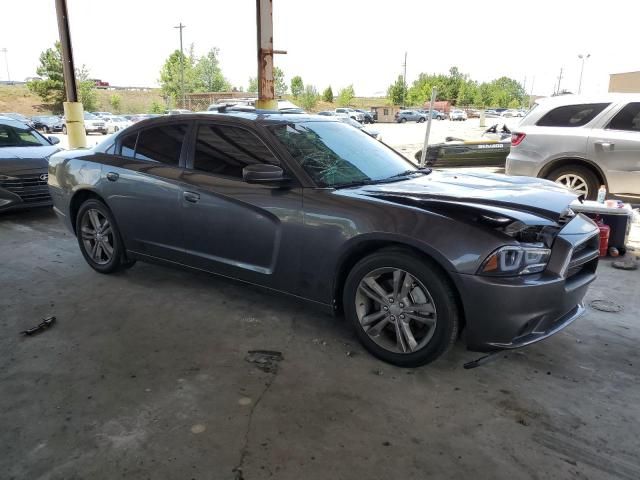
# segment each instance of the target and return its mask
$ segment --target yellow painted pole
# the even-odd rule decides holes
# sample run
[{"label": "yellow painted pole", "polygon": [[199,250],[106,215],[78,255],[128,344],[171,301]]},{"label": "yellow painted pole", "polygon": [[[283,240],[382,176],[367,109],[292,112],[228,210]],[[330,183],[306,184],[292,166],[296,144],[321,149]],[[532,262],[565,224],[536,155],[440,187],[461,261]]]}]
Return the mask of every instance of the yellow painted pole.
[{"label": "yellow painted pole", "polygon": [[67,130],[69,148],[86,148],[87,144],[86,137],[86,133],[84,123],[84,114],[82,102],[64,102],[63,104]]}]

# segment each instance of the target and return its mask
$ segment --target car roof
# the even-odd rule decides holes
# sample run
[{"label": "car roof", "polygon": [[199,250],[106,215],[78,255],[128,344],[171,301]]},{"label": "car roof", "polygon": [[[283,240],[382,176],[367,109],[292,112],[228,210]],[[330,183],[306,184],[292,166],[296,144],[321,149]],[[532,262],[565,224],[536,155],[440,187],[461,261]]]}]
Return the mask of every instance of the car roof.
[{"label": "car roof", "polygon": [[567,105],[573,105],[587,103],[610,103],[619,102],[640,101],[640,94],[616,93],[605,93],[607,94],[593,95],[583,95],[569,94],[552,97],[548,97],[537,99],[536,104],[552,107]]},{"label": "car roof", "polygon": [[327,122],[337,122],[333,117],[308,114],[290,113],[275,111],[262,110],[246,111],[232,111],[220,112],[211,111],[178,115],[170,115],[145,119],[136,123],[134,127],[140,127],[178,122],[188,120],[208,120],[215,116],[239,119],[243,121],[254,122],[262,124],[295,123],[314,121]]},{"label": "car roof", "polygon": [[25,123],[7,116],[0,115],[0,123],[8,125],[14,127],[22,128],[26,127]]}]

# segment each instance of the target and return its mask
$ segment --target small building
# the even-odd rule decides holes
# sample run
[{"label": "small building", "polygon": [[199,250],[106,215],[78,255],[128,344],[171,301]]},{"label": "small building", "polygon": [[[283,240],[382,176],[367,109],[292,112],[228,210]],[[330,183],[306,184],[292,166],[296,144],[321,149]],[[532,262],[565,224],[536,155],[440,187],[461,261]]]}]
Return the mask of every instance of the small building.
[{"label": "small building", "polygon": [[374,106],[369,109],[377,115],[377,122],[382,123],[391,123],[395,122],[395,115],[402,109],[397,106],[390,106],[387,105],[383,106]]},{"label": "small building", "polygon": [[[445,113],[449,113],[452,107],[452,106],[451,102],[447,101],[435,101],[433,105],[433,109]],[[429,109],[429,106],[430,102],[426,101],[423,108],[425,109]]]},{"label": "small building", "polygon": [[630,72],[610,74],[609,93],[640,93],[640,71],[636,71],[634,72]]}]

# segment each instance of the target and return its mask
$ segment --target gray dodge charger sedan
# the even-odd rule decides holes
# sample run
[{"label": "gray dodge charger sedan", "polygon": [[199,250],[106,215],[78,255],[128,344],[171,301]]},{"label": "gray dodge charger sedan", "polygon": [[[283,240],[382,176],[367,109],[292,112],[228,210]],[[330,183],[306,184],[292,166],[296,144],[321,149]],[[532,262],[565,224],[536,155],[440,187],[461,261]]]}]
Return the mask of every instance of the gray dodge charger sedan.
[{"label": "gray dodge charger sedan", "polygon": [[486,352],[520,347],[551,336],[581,315],[584,294],[595,277],[598,258],[598,229],[590,220],[568,208],[576,195],[546,180],[506,176],[438,172],[419,169],[395,151],[354,128],[327,117],[259,112],[169,116],[142,121],[118,133],[93,149],[62,152],[49,159],[49,183],[55,210],[77,237],[82,256],[97,272],[108,273],[132,266],[136,260],[157,261],[215,273],[303,298],[344,314],[367,349],[377,357],[399,366],[416,366],[435,360],[461,335],[470,349]]}]

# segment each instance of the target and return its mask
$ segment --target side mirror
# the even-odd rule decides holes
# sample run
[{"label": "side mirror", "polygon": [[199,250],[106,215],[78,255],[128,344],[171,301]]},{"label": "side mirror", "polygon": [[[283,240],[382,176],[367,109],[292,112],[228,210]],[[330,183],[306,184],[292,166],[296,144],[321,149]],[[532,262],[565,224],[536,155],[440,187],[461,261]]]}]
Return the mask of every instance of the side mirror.
[{"label": "side mirror", "polygon": [[284,172],[282,168],[278,166],[269,164],[255,164],[244,167],[242,171],[243,175],[243,180],[248,183],[265,184],[279,184],[283,183],[287,180],[284,176]]},{"label": "side mirror", "polygon": [[60,139],[58,137],[48,136],[48,139],[52,145],[55,145],[60,143]]}]

